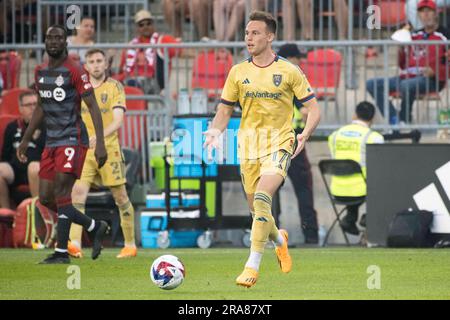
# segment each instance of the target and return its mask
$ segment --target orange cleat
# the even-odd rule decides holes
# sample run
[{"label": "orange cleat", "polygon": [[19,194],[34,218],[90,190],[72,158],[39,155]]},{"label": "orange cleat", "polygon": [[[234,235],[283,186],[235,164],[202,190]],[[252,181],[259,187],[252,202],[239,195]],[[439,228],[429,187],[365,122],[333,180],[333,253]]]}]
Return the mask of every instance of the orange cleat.
[{"label": "orange cleat", "polygon": [[292,267],[292,260],[289,254],[288,249],[288,233],[285,229],[280,229],[279,231],[283,237],[285,241],[281,247],[276,246],[275,250],[280,267],[282,271],[282,272],[287,273],[291,271]]},{"label": "orange cleat", "polygon": [[248,288],[254,285],[255,285],[256,282],[258,278],[258,272],[252,268],[246,267],[242,273],[237,277],[236,282],[237,285],[243,286]]},{"label": "orange cleat", "polygon": [[77,258],[81,258],[83,257],[83,253],[82,253],[81,249],[76,246],[69,241],[68,244],[67,248],[68,250],[68,254],[72,257]]},{"label": "orange cleat", "polygon": [[137,254],[137,248],[135,247],[128,247],[126,245],[116,257],[119,258],[126,258],[135,257]]}]

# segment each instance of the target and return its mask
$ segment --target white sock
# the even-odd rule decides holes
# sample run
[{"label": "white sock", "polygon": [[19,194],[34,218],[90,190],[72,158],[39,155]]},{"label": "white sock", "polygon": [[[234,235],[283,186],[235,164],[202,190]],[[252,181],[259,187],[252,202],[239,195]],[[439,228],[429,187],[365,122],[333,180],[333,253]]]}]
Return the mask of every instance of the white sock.
[{"label": "white sock", "polygon": [[93,231],[93,230],[95,227],[95,221],[93,218],[90,226],[87,231],[89,232]]},{"label": "white sock", "polygon": [[127,242],[125,242],[125,247],[130,247],[135,248],[136,246],[134,241],[129,243]]},{"label": "white sock", "polygon": [[63,249],[55,248],[55,252],[62,253],[67,253],[67,249]]},{"label": "white sock", "polygon": [[259,268],[263,254],[258,252],[252,251],[251,251],[247,262],[245,266],[253,269],[257,271],[259,270]]},{"label": "white sock", "polygon": [[272,242],[275,244],[273,245],[277,245],[275,246],[279,247],[283,245],[285,240],[283,236],[279,233],[278,232],[278,236],[276,240]]}]

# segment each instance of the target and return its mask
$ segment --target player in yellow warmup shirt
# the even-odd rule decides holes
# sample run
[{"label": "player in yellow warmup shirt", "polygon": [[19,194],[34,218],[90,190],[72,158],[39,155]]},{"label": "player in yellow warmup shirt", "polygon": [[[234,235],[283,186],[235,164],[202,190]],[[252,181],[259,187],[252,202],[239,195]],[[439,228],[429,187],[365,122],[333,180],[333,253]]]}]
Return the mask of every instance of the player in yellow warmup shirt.
[{"label": "player in yellow warmup shirt", "polygon": [[[320,120],[320,111],[312,89],[300,68],[275,54],[272,49],[272,43],[276,34],[276,22],[270,14],[257,11],[251,14],[245,32],[245,41],[251,58],[233,66],[226,81],[216,115],[206,134],[205,146],[210,150],[218,146],[220,134],[226,129],[235,105],[239,104],[242,109],[242,117],[238,137],[238,150],[242,180],[247,199],[253,218],[250,255],[243,271],[236,280],[237,285],[248,287],[254,286],[258,278],[259,267],[267,240],[275,242],[275,250],[282,272],[287,273],[292,269],[292,261],[288,251],[288,233],[284,230],[278,230],[271,212],[272,197],[284,181],[292,158],[298,155]],[[292,127],[294,97],[308,109],[308,118],[303,133],[296,136]]]},{"label": "player in yellow warmup shirt", "polygon": [[[73,205],[84,214],[87,195],[92,184],[101,185],[109,187],[120,213],[121,225],[125,242],[125,246],[117,257],[121,258],[134,257],[137,253],[134,231],[134,209],[128,197],[125,185],[126,181],[124,159],[119,142],[118,131],[122,123],[125,110],[125,95],[123,87],[119,82],[111,78],[106,77],[107,64],[104,52],[98,49],[91,49],[86,54],[86,62],[85,67],[89,74],[91,83],[95,91],[95,96],[101,111],[103,123],[106,149],[108,154],[108,160],[100,170],[95,161],[94,151],[96,140],[93,122],[83,102],[82,107],[82,118],[88,130],[90,141],[90,148],[87,153],[81,177],[74,185],[72,193]],[[76,257],[82,257],[81,246],[82,229],[76,225],[72,225],[70,235],[71,240],[68,249],[70,255]]]}]

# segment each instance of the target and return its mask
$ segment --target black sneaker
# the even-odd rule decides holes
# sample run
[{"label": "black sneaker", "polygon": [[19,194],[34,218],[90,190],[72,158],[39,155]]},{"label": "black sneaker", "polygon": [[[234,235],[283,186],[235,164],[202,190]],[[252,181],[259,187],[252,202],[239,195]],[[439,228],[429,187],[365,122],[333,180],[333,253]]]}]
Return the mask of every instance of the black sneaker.
[{"label": "black sneaker", "polygon": [[341,220],[341,226],[343,230],[347,233],[354,235],[359,235],[360,233],[359,229],[357,227],[355,222],[351,223],[349,222],[344,218],[345,219]]},{"label": "black sneaker", "polygon": [[93,244],[92,252],[91,256],[93,260],[97,259],[101,252],[102,248],[102,242],[105,236],[108,229],[108,225],[105,221],[99,221],[95,223],[100,223],[100,225],[95,234]]},{"label": "black sneaker", "polygon": [[317,244],[319,243],[318,230],[316,229],[303,229],[303,233],[305,238],[305,244]]},{"label": "black sneaker", "polygon": [[70,259],[67,253],[61,253],[55,252],[47,257],[47,258],[38,263],[39,264],[70,264]]},{"label": "black sneaker", "polygon": [[366,228],[366,214],[364,213],[361,217],[359,223],[360,226],[364,228]]}]

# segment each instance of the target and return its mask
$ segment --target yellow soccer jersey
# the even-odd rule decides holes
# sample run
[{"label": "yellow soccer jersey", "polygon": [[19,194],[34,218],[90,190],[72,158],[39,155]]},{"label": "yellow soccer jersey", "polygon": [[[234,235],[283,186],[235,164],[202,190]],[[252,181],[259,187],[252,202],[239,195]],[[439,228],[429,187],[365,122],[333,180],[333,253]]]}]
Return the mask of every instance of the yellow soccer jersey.
[{"label": "yellow soccer jersey", "polygon": [[[125,93],[121,83],[111,78],[107,78],[100,86],[94,89],[96,99],[100,109],[102,117],[104,129],[112,123],[113,119],[113,108],[121,108],[126,110],[125,101]],[[82,118],[86,126],[89,136],[95,136],[95,130],[91,116],[86,104],[82,102],[81,110],[82,112]],[[112,147],[119,146],[118,132],[117,131],[105,138],[105,147]]]},{"label": "yellow soccer jersey", "polygon": [[299,105],[315,97],[307,79],[299,67],[276,55],[274,61],[266,67],[257,66],[250,58],[233,66],[227,78],[220,101],[227,106],[235,106],[237,102],[242,109],[242,117],[238,137],[238,152],[240,159],[257,159],[282,149],[292,154],[295,142],[295,134],[292,127],[294,108],[294,103]]}]

